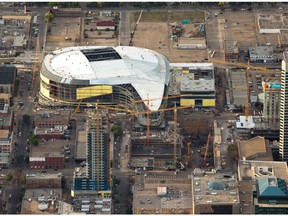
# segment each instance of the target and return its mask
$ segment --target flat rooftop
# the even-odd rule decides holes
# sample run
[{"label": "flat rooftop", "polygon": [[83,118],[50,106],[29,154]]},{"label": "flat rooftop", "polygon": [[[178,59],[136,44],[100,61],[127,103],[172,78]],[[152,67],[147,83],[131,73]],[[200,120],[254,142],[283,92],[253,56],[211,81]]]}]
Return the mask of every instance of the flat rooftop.
[{"label": "flat rooftop", "polygon": [[[172,172],[164,172],[160,173],[150,172],[145,175],[140,175],[135,177],[134,191],[133,194],[133,208],[138,209],[137,214],[139,214],[142,208],[144,213],[147,209],[147,211],[157,213],[168,211],[174,209],[174,210],[187,209],[189,213],[192,209],[192,204],[191,181],[191,176],[186,173],[176,175]],[[159,188],[165,188],[160,192]]]},{"label": "flat rooftop", "polygon": [[74,142],[70,140],[56,140],[58,139],[51,141],[52,140],[48,141],[39,140],[39,142],[38,146],[33,146],[31,150],[30,157],[35,157],[47,155],[48,157],[48,155],[53,156],[51,155],[58,156],[64,156],[64,147],[68,145],[68,146],[72,144]]},{"label": "flat rooftop", "polygon": [[47,173],[46,171],[46,173],[38,172],[30,172],[26,173],[26,179],[32,179],[30,180],[35,179],[61,179],[62,177],[62,173],[60,172],[56,173],[55,171],[55,173],[51,172]]},{"label": "flat rooftop", "polygon": [[8,139],[9,137],[9,130],[0,130],[0,139]]},{"label": "flat rooftop", "polygon": [[[168,93],[170,95],[177,95],[181,93],[182,87],[183,85],[183,89],[187,84],[187,87],[192,86],[192,90],[194,88],[189,81],[191,81],[196,80],[194,81],[203,80],[208,80],[210,86],[211,79],[214,82],[214,69],[213,63],[170,63],[170,66],[173,72],[169,82]],[[216,84],[212,83],[211,86],[213,86]]]},{"label": "flat rooftop", "polygon": [[[54,207],[58,205],[62,198],[62,189],[50,189],[52,188],[47,189],[43,188],[45,189],[26,189],[25,194],[22,200],[21,213],[22,214],[39,214],[37,215],[44,214],[53,214],[57,212],[56,208]],[[43,200],[45,200],[45,203],[48,204],[48,209],[41,212],[38,208],[39,204],[43,204]],[[55,199],[54,204],[53,206],[52,203],[51,199]]]},{"label": "flat rooftop", "polygon": [[105,197],[105,198],[95,195],[86,195],[82,194],[82,195],[77,196],[77,198],[73,200],[73,209],[76,214],[80,214],[85,212],[91,214],[107,214],[111,215],[111,213],[112,199],[109,197]]},{"label": "flat rooftop", "polygon": [[9,111],[8,115],[2,116],[0,116],[0,128],[6,127],[6,128],[11,126],[14,113],[14,112],[13,108],[9,107]]},{"label": "flat rooftop", "polygon": [[83,122],[77,122],[77,133],[76,150],[75,159],[82,160],[86,160],[86,138],[85,123]]},{"label": "flat rooftop", "polygon": [[254,121],[253,116],[248,116],[248,120],[246,122],[246,116],[239,116],[239,120],[236,121],[236,128],[239,129],[248,129],[255,128],[255,125]]},{"label": "flat rooftop", "polygon": [[238,144],[239,158],[241,159],[245,158],[248,160],[265,160],[272,161],[273,159],[272,153],[270,147],[268,150],[269,141],[266,141],[264,137],[258,136],[251,139],[243,141],[240,141],[239,146]]},{"label": "flat rooftop", "polygon": [[65,118],[68,120],[70,119],[71,111],[67,110],[61,110],[57,111],[49,110],[39,110],[41,111],[37,111],[37,113],[35,117],[35,121],[40,121],[44,119],[47,120],[49,119],[49,121],[57,120]]},{"label": "flat rooftop", "polygon": [[15,81],[16,77],[16,72],[17,70],[15,66],[0,66],[0,75],[1,79],[0,80],[0,84],[8,84],[13,85]]},{"label": "flat rooftop", "polygon": [[36,160],[37,162],[38,158],[47,157],[64,157],[64,153],[63,155],[62,153],[58,151],[57,153],[57,151],[53,152],[36,152],[32,151],[34,152],[30,153],[30,158],[29,160],[31,161]]},{"label": "flat rooftop", "polygon": [[249,47],[249,53],[250,59],[262,59],[267,58],[269,59],[274,58],[273,47],[271,46],[259,46],[255,47]]},{"label": "flat rooftop", "polygon": [[254,161],[250,160],[242,161],[244,160],[239,160],[238,169],[238,177],[240,181],[245,179],[250,180],[255,180],[259,178],[264,177],[274,176],[278,178],[284,179],[286,181],[288,180],[287,165],[285,162],[267,161]]},{"label": "flat rooftop", "polygon": [[247,203],[245,204],[252,203],[253,195],[252,190],[253,192],[253,182],[249,181],[241,181],[240,183],[239,181],[238,189],[240,193],[239,195],[242,207],[240,213],[245,214],[253,214],[252,209],[253,205],[251,204],[249,206],[245,206],[242,204]]},{"label": "flat rooftop", "polygon": [[46,134],[46,135],[53,134],[57,134],[64,135],[64,131],[66,126],[63,127],[59,126],[60,127],[48,128],[35,128],[34,131],[35,135],[39,135]]},{"label": "flat rooftop", "polygon": [[195,204],[198,205],[210,203],[219,204],[239,204],[239,195],[237,182],[236,178],[237,178],[236,174],[231,176],[230,178],[225,178],[223,173],[217,173],[213,174],[207,174],[203,176],[195,176],[193,179],[193,192]]},{"label": "flat rooftop", "polygon": [[9,162],[9,158],[10,154],[8,153],[0,153],[0,164],[5,164]]},{"label": "flat rooftop", "polygon": [[212,80],[204,80],[200,79],[202,80],[183,80],[180,85],[180,88],[181,92],[211,92],[215,91],[215,88],[214,79]]},{"label": "flat rooftop", "polygon": [[172,69],[179,69],[188,68],[192,70],[214,70],[214,66],[213,63],[170,63],[171,70]]},{"label": "flat rooftop", "polygon": [[229,72],[230,78],[230,79],[232,82],[231,86],[230,88],[232,92],[231,103],[232,104],[245,106],[246,98],[246,74],[244,69],[234,69]]}]

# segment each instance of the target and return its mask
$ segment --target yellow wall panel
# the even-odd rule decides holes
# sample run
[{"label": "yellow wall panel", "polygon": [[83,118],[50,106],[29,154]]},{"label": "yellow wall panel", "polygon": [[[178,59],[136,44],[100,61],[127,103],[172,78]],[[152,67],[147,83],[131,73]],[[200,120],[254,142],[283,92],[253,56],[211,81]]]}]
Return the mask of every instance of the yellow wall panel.
[{"label": "yellow wall panel", "polygon": [[49,79],[45,77],[40,73],[40,76],[41,80],[48,84],[49,84]]},{"label": "yellow wall panel", "polygon": [[215,105],[215,99],[203,99],[202,104],[202,106],[207,107],[214,107]]},{"label": "yellow wall panel", "polygon": [[195,100],[193,99],[185,99],[181,98],[180,101],[180,106],[194,106],[195,104]]},{"label": "yellow wall panel", "polygon": [[92,86],[80,88],[77,89],[77,100],[80,99],[88,98],[102,95],[111,94],[113,93],[113,89],[112,86],[104,85],[98,85],[96,86]]},{"label": "yellow wall panel", "polygon": [[42,95],[48,98],[50,98],[50,94],[49,90],[45,88],[41,83],[40,86],[40,91]]}]

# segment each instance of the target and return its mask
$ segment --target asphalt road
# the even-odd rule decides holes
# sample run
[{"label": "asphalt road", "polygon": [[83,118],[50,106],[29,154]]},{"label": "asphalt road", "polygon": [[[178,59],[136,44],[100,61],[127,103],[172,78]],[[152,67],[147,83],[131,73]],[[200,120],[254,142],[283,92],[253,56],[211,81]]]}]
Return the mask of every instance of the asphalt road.
[{"label": "asphalt road", "polygon": [[[33,106],[33,102],[29,98],[29,83],[31,80],[31,75],[27,73],[28,74],[21,74],[22,77],[20,82],[19,91],[23,92],[21,97],[19,96],[14,98],[15,107],[19,106],[18,105],[18,101],[21,100],[24,102],[23,108],[15,110],[16,118],[16,126],[14,127],[14,131],[15,137],[14,142],[19,143],[15,146],[10,159],[10,169],[7,171],[11,171],[17,169],[21,171],[25,171],[26,167],[25,157],[29,155],[26,149],[27,145],[27,140],[29,136],[32,129],[32,122],[29,124],[27,124],[22,121],[23,115],[27,114],[28,115],[34,115],[34,112],[32,110]],[[8,214],[15,214],[20,211],[19,206],[21,202],[22,197],[22,193],[20,183],[16,181],[13,181],[7,185],[3,193],[3,201],[7,203],[5,207]],[[9,197],[11,193],[11,199]],[[12,159],[14,161],[12,164]]]},{"label": "asphalt road", "polygon": [[128,4],[126,1],[124,4],[123,2],[121,9],[125,9],[123,10],[121,10],[120,15],[119,32],[119,38],[120,44],[124,46],[128,46],[130,41],[131,36],[130,21],[130,11],[124,10],[128,8]]},{"label": "asphalt road", "polygon": [[119,181],[120,179],[120,184],[119,184],[114,192],[114,194],[120,202],[116,204],[114,204],[114,208],[113,210],[115,214],[126,214],[129,206],[129,202],[128,197],[130,189],[129,180],[129,179],[133,173],[133,171],[128,168],[128,161],[129,161],[127,152],[125,150],[125,145],[128,144],[129,146],[129,134],[128,134],[124,132],[129,130],[130,124],[127,120],[127,116],[116,116],[113,120],[122,126],[122,130],[124,131],[123,136],[122,136],[115,140],[114,141],[113,161],[112,176],[115,176]]},{"label": "asphalt road", "polygon": [[222,21],[223,20],[219,18],[219,15],[215,16],[215,11],[213,10],[209,10],[206,15],[207,26],[206,27],[206,35],[208,47],[211,51],[215,51],[214,59],[215,58],[222,58],[224,57],[223,48],[223,38],[222,33],[220,27]]}]

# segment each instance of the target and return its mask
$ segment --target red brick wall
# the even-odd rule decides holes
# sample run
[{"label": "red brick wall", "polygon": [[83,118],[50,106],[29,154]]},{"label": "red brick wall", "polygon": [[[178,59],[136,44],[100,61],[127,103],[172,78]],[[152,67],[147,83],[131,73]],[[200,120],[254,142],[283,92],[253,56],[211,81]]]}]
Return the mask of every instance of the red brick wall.
[{"label": "red brick wall", "polygon": [[45,161],[29,161],[29,168],[32,169],[63,169],[64,167],[64,156],[62,157],[47,157],[46,156]]}]

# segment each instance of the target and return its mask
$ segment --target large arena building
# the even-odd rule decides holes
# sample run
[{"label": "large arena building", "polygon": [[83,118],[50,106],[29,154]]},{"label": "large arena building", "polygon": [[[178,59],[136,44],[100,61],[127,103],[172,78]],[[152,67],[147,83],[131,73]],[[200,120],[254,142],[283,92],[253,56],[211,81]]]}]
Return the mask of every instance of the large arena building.
[{"label": "large arena building", "polygon": [[[124,46],[112,47],[88,46],[90,47],[70,47],[57,50],[45,56],[40,73],[40,95],[39,104],[46,106],[52,106],[75,105],[80,102],[83,104],[99,100],[102,102],[121,104],[140,111],[146,110],[146,105],[153,112],[167,105],[161,98],[167,95],[170,73],[170,68],[169,63],[166,57],[158,53],[151,50],[140,48]],[[136,100],[144,100],[145,102],[141,103],[137,103],[137,106],[132,102]],[[145,100],[158,97],[160,99],[152,100],[148,103]]]}]

